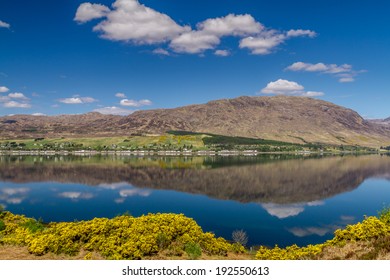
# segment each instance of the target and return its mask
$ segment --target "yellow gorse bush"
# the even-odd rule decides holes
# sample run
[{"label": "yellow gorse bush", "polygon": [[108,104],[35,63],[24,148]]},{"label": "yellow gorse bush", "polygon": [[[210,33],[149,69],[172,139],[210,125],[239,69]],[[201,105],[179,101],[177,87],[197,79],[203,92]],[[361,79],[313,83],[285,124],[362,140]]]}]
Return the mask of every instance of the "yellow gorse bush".
[{"label": "yellow gorse bush", "polygon": [[363,221],[353,225],[349,225],[344,229],[339,229],[335,231],[333,240],[329,240],[322,244],[315,245],[311,245],[304,247],[299,247],[296,245],[289,246],[285,248],[280,248],[276,246],[273,248],[269,248],[262,246],[259,249],[256,254],[256,259],[267,260],[288,260],[309,259],[322,252],[325,247],[330,246],[341,246],[345,245],[347,241],[365,241],[379,238],[390,234],[390,228],[389,219],[385,220],[385,215],[382,215],[380,218],[372,217],[365,218]]},{"label": "yellow gorse bush", "polygon": [[240,252],[246,251],[241,245],[231,244],[222,238],[217,238],[211,233],[204,233],[199,225],[192,219],[180,214],[150,214],[136,218],[129,216],[120,216],[112,219],[102,218],[96,218],[90,221],[72,222],[51,223],[40,230],[33,231],[25,224],[33,224],[37,221],[19,215],[15,215],[9,212],[3,212],[2,219],[7,227],[0,234],[0,243],[27,246],[30,253],[41,255],[50,252],[58,254],[63,253],[72,255],[78,253],[81,249],[98,252],[108,259],[139,259],[156,254],[162,249],[174,247],[175,252],[183,252],[186,244],[190,242],[199,244],[203,253],[214,255],[226,255],[229,251]]}]

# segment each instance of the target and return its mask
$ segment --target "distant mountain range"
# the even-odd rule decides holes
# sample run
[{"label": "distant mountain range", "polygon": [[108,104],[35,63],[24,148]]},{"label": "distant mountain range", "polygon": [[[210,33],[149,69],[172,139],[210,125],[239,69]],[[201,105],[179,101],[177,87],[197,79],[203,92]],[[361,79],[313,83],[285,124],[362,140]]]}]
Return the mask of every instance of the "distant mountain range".
[{"label": "distant mountain range", "polygon": [[369,122],[384,126],[389,126],[390,128],[390,116],[389,118],[383,119],[372,119],[368,120]]},{"label": "distant mountain range", "polygon": [[163,109],[139,111],[127,116],[104,115],[97,113],[89,113],[81,115],[40,116],[22,115],[0,117],[0,138],[7,139],[45,137],[97,137],[145,134],[162,134],[170,130],[177,130],[266,139],[298,143],[315,142],[325,143],[370,146],[376,147],[390,144],[390,118],[383,120],[365,120],[355,111],[321,100],[303,97],[280,96],[268,97],[244,97],[211,101],[205,104],[193,105],[170,109]]}]

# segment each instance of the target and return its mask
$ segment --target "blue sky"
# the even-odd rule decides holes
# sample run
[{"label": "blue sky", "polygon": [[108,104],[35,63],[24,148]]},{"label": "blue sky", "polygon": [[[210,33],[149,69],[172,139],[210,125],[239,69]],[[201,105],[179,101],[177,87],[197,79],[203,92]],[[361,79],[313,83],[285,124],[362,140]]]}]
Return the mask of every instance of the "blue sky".
[{"label": "blue sky", "polygon": [[62,0],[10,1],[0,0],[0,115],[17,114],[75,114],[96,111],[105,113],[126,114],[136,110],[174,107],[245,95],[285,95],[308,96],[325,100],[353,109],[366,118],[384,118],[390,116],[390,86],[388,81],[390,60],[390,0],[352,1],[320,0],[316,1],[204,0],[99,0],[91,2]]}]

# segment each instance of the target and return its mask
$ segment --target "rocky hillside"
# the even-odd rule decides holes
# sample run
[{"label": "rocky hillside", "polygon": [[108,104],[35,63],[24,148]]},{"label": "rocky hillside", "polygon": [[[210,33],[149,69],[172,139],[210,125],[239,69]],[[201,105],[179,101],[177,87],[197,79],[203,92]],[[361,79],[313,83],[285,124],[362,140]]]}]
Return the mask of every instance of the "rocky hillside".
[{"label": "rocky hillside", "polygon": [[271,97],[243,97],[213,101],[204,104],[187,106],[171,109],[164,109],[139,111],[124,117],[91,113],[83,115],[66,115],[50,117],[20,115],[20,116],[0,117],[0,138],[12,138],[88,136],[101,136],[145,134],[162,134],[169,130],[182,130],[226,135],[278,140],[297,143],[312,142],[372,146],[376,147],[390,144],[390,127],[373,122],[364,120],[359,114],[352,110],[331,103],[316,99],[300,97],[277,96]]}]

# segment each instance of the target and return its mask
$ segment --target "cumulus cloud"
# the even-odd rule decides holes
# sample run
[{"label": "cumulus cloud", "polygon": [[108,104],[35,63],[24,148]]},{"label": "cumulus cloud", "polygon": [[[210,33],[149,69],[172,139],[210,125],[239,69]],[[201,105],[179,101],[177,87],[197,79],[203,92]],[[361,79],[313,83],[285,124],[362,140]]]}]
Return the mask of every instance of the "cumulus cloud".
[{"label": "cumulus cloud", "polygon": [[30,108],[31,106],[31,104],[26,103],[22,102],[12,101],[8,101],[3,104],[4,107],[9,108]]},{"label": "cumulus cloud", "polygon": [[225,57],[230,55],[231,53],[227,50],[216,50],[214,53],[215,55]]},{"label": "cumulus cloud", "polygon": [[268,83],[266,87],[261,90],[261,93],[265,94],[286,95],[303,96],[310,97],[321,96],[325,94],[323,92],[311,91],[305,91],[303,86],[293,81],[290,81],[282,79],[279,79],[276,81]]},{"label": "cumulus cloud", "polygon": [[88,3],[83,3],[78,7],[74,20],[80,23],[84,23],[94,19],[102,18],[103,17],[108,13],[110,12],[110,9],[106,6],[99,4],[94,4],[87,2]]},{"label": "cumulus cloud", "polygon": [[58,101],[65,104],[81,104],[97,102],[98,100],[95,99],[91,97],[70,97],[72,98],[67,98],[59,99]]},{"label": "cumulus cloud", "polygon": [[0,20],[0,28],[8,28],[9,29],[10,28],[10,24]]},{"label": "cumulus cloud", "polygon": [[99,108],[92,111],[107,115],[128,115],[133,113],[134,112],[133,110],[129,110],[127,109],[114,106],[110,107]]},{"label": "cumulus cloud", "polygon": [[[6,108],[30,108],[32,104],[29,104],[30,99],[27,97],[22,93],[9,93],[8,95],[4,96],[0,96],[0,103],[2,103],[2,106]],[[1,87],[3,92],[9,91],[9,89],[5,87]]]},{"label": "cumulus cloud", "polygon": [[28,98],[22,93],[11,93],[7,95],[10,96],[8,97],[15,99],[25,100],[29,100],[29,98]]},{"label": "cumulus cloud", "polygon": [[[277,46],[283,43],[288,39],[296,37],[308,37],[312,38],[316,36],[316,32],[310,30],[294,29],[284,32],[267,28],[261,23],[257,21],[250,14],[242,14],[238,15],[232,14],[222,17],[214,18],[210,18],[198,23],[195,29],[189,26],[180,25],[167,15],[140,4],[138,0],[116,0],[112,5],[111,9],[103,5],[84,3],[80,5],[76,13],[75,20],[80,23],[86,22],[92,19],[104,17],[105,19],[96,25],[93,30],[99,33],[102,38],[117,41],[122,41],[129,42],[140,45],[146,44],[150,45],[164,43],[168,43],[170,49],[178,53],[201,54],[208,50],[214,50],[221,42],[221,37],[231,36],[241,38],[239,45],[240,48],[246,48],[250,50],[252,54],[263,55],[271,53]],[[158,48],[153,51],[154,54],[169,55],[168,51],[162,48]],[[215,51],[216,55],[226,56],[227,52]]]},{"label": "cumulus cloud", "polygon": [[316,32],[309,30],[291,30],[285,33],[282,33],[276,30],[271,29],[260,33],[258,36],[251,36],[244,38],[240,41],[239,48],[248,48],[252,54],[259,55],[263,55],[270,54],[275,48],[283,43],[288,39],[295,37],[310,37],[312,38],[316,36]]},{"label": "cumulus cloud", "polygon": [[4,93],[9,91],[9,89],[8,88],[4,86],[0,86],[0,93]]},{"label": "cumulus cloud", "polygon": [[299,29],[295,30],[290,30],[286,33],[287,37],[302,37],[306,36],[312,38],[316,37],[317,35],[317,33],[311,30],[306,30]]},{"label": "cumulus cloud", "polygon": [[139,44],[154,44],[168,41],[185,31],[189,30],[189,27],[184,27],[179,25],[167,15],[156,11],[139,3],[137,0],[117,0],[112,5],[113,10],[111,10],[106,15],[106,19],[94,27],[93,30],[100,33],[102,38],[103,38],[115,41],[130,41]]},{"label": "cumulus cloud", "polygon": [[264,29],[263,25],[255,21],[255,19],[250,15],[238,15],[231,14],[220,18],[209,19],[197,24],[197,30],[192,30],[182,34],[171,41],[170,46],[174,51],[184,53],[200,53],[210,49],[215,49],[217,45],[219,45],[221,41],[221,37],[228,36],[245,36],[251,34],[256,34]]},{"label": "cumulus cloud", "polygon": [[0,103],[6,102],[10,100],[11,99],[7,96],[0,96]]},{"label": "cumulus cloud", "polygon": [[152,102],[151,101],[147,99],[139,100],[140,101],[126,99],[122,99],[120,102],[120,105],[124,106],[135,107],[148,106],[152,104]]},{"label": "cumulus cloud", "polygon": [[170,46],[175,52],[182,53],[187,53],[194,54],[201,53],[205,51],[210,49],[214,49],[216,46],[220,44],[220,38],[215,35],[197,31],[192,31],[190,32],[184,33],[179,36],[175,38],[171,41]]},{"label": "cumulus cloud", "polygon": [[126,98],[127,96],[123,93],[116,93],[115,96],[119,98]]},{"label": "cumulus cloud", "polygon": [[198,24],[197,27],[198,30],[209,34],[213,34],[220,37],[225,36],[244,36],[250,34],[254,34],[258,33],[264,29],[263,25],[255,20],[251,15],[247,14],[243,15],[238,15],[230,14],[226,16],[212,19],[208,19]]},{"label": "cumulus cloud", "polygon": [[356,75],[366,71],[357,71],[353,70],[352,65],[346,64],[339,65],[335,64],[331,64],[317,63],[316,64],[300,62],[296,62],[286,68],[285,70],[297,72],[317,72],[331,75],[338,78],[341,83],[349,82],[353,82]]},{"label": "cumulus cloud", "polygon": [[168,51],[162,48],[159,48],[155,49],[151,52],[154,54],[169,56],[170,54]]}]

